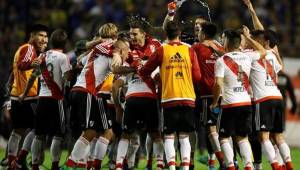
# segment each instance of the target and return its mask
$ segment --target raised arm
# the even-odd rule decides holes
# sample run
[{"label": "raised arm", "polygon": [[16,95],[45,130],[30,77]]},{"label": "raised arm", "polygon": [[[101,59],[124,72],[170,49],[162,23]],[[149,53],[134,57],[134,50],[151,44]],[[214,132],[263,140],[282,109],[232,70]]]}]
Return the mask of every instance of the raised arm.
[{"label": "raised arm", "polygon": [[249,45],[260,53],[260,58],[264,58],[266,55],[266,51],[264,47],[259,43],[252,39],[249,32],[250,32],[248,28],[247,27],[243,25],[243,35],[245,39]]},{"label": "raised arm", "polygon": [[247,6],[251,16],[253,24],[255,30],[264,30],[264,28],[257,15],[254,9],[250,0],[243,0],[245,5]]}]

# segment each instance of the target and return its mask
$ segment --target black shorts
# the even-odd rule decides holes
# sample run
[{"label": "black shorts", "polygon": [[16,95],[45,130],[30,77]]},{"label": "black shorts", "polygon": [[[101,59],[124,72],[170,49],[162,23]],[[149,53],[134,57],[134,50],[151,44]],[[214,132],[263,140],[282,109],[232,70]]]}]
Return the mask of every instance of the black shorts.
[{"label": "black shorts", "polygon": [[132,133],[135,130],[142,129],[140,130],[145,130],[148,132],[158,132],[159,130],[159,118],[158,103],[157,99],[150,98],[146,97],[128,97],[130,98],[126,99],[125,108],[123,119],[122,128],[124,132]]},{"label": "black shorts", "polygon": [[219,131],[219,136],[223,138],[226,138],[232,136],[238,136],[245,137],[251,133],[252,131],[252,107],[250,106],[238,106],[240,107],[223,108],[222,111],[220,126]]},{"label": "black shorts", "polygon": [[184,132],[188,133],[194,131],[195,129],[195,119],[194,108],[187,106],[177,106],[173,107],[165,108],[163,110],[163,121],[164,119],[163,126],[164,126],[163,129],[164,134],[170,134],[176,132]]},{"label": "black shorts", "polygon": [[283,111],[284,106],[283,101],[284,100],[277,100],[273,99],[271,100],[267,100],[256,104],[256,113],[255,111],[256,116],[255,120],[256,128],[257,128],[261,131],[265,131],[277,133],[281,133],[284,131],[285,127],[285,115]]},{"label": "black shorts", "polygon": [[112,123],[112,127],[113,133],[117,136],[115,137],[120,137],[122,133],[122,125],[116,121],[116,113],[114,105],[108,105],[108,111],[111,117]]},{"label": "black shorts", "polygon": [[199,101],[200,99],[199,105],[200,103],[200,107],[202,110],[200,112],[200,121],[206,126],[216,126],[217,124],[219,114],[218,114],[211,112],[210,107],[208,107],[212,104],[213,98],[211,97],[206,97],[204,98],[200,98]]},{"label": "black shorts", "polygon": [[34,126],[35,115],[37,100],[35,99],[33,100],[25,100],[20,103],[19,101],[15,100],[11,100],[11,112],[12,128],[14,129],[25,128],[23,129],[31,128],[31,130]]},{"label": "black shorts", "polygon": [[104,130],[109,129],[112,127],[112,123],[111,118],[107,110],[105,109],[106,101],[101,98],[97,98],[93,95],[86,92],[76,91],[72,91],[71,94],[71,128],[74,126],[79,125],[81,129],[81,130],[92,129],[93,129],[99,132]]},{"label": "black shorts", "polygon": [[35,131],[36,135],[48,135],[52,136],[57,135],[61,136],[64,134],[65,130],[65,114],[64,110],[63,101],[50,98],[40,98],[38,101],[36,118],[35,123]]}]

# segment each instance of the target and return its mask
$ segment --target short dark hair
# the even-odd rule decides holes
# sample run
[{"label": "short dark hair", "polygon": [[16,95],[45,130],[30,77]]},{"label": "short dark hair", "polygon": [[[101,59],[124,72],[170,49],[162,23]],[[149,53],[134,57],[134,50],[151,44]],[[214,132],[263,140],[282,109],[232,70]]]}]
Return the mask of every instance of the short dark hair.
[{"label": "short dark hair", "polygon": [[258,38],[259,37],[264,38],[265,34],[265,31],[263,30],[253,30],[250,32],[251,36]]},{"label": "short dark hair", "polygon": [[269,29],[268,29],[266,30],[265,31],[265,39],[269,41],[269,45],[271,48],[275,48],[273,47],[276,46],[279,42],[278,34],[274,31]]},{"label": "short dark hair", "polygon": [[64,48],[67,41],[67,36],[68,38],[66,31],[65,31],[61,29],[56,29],[51,35],[50,39],[52,47],[53,48],[63,49]]},{"label": "short dark hair", "polygon": [[226,38],[227,38],[229,45],[230,46],[233,48],[239,48],[241,41],[241,36],[238,32],[234,30],[228,29],[229,30],[225,30],[223,33],[225,37]]},{"label": "short dark hair", "polygon": [[172,21],[171,21],[167,23],[165,31],[168,39],[171,40],[175,39],[177,36],[178,38],[181,33],[181,31],[178,24],[176,22]]},{"label": "short dark hair", "polygon": [[48,33],[49,29],[48,27],[42,24],[36,24],[32,25],[29,29],[29,32],[32,33],[36,33],[42,31],[44,31]]},{"label": "short dark hair", "polygon": [[205,22],[201,24],[201,30],[205,35],[208,39],[213,39],[215,36],[217,32],[217,26],[213,23],[209,22]]}]

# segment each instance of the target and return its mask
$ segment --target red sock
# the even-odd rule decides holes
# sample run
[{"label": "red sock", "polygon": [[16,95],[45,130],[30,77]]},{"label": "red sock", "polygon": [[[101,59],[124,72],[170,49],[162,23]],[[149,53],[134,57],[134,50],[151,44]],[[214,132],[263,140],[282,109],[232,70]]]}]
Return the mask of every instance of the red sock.
[{"label": "red sock", "polygon": [[286,170],[293,170],[293,166],[291,161],[287,162],[286,163]]},{"label": "red sock", "polygon": [[10,155],[8,155],[8,165],[10,165],[16,158],[16,156]]},{"label": "red sock", "polygon": [[22,149],[19,154],[17,158],[17,162],[20,164],[22,164],[23,161],[25,161],[27,156],[29,152],[25,150]]},{"label": "red sock", "polygon": [[149,158],[149,160],[147,160],[147,167],[152,167],[152,158]]},{"label": "red sock", "polygon": [[54,161],[56,162],[52,162],[51,170],[59,170],[59,161]]},{"label": "red sock", "polygon": [[215,152],[215,154],[217,158],[220,165],[222,165],[224,162],[224,155],[220,150],[219,152]]},{"label": "red sock", "polygon": [[87,168],[86,166],[87,170],[90,170],[91,169],[93,165],[93,161],[87,161]]},{"label": "red sock", "polygon": [[274,162],[270,165],[272,166],[272,170],[280,170],[282,168],[280,167],[278,162]]},{"label": "red sock", "polygon": [[116,164],[116,169],[119,168],[123,168],[122,164],[121,163],[117,163],[119,164]]},{"label": "red sock", "polygon": [[245,170],[252,170],[252,168],[250,167],[245,167]]},{"label": "red sock", "polygon": [[235,167],[233,166],[229,166],[231,167],[227,167],[226,170],[235,170]]},{"label": "red sock", "polygon": [[37,164],[33,164],[32,166],[32,170],[39,170],[39,165]]},{"label": "red sock", "polygon": [[100,170],[101,166],[101,163],[102,161],[98,159],[94,159],[93,164],[93,166],[94,170]]},{"label": "red sock", "polygon": [[209,159],[208,161],[208,165],[211,167],[215,165],[215,160]]}]

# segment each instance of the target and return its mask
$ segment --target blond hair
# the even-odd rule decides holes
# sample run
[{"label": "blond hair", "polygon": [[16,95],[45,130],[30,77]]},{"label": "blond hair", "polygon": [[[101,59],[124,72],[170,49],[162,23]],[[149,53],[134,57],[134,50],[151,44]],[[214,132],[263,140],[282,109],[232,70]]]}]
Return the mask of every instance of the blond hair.
[{"label": "blond hair", "polygon": [[99,36],[102,38],[115,38],[117,37],[118,29],[116,25],[112,23],[107,23],[103,25],[99,28]]}]

